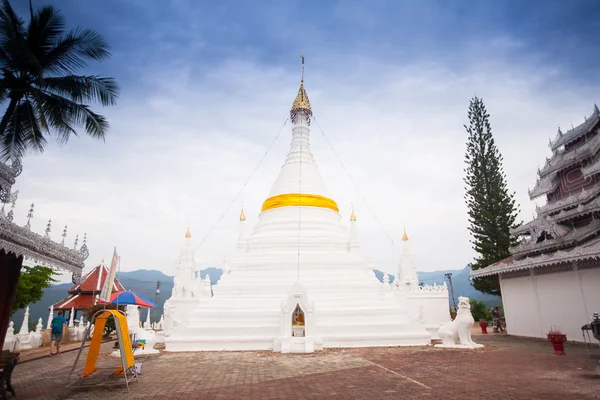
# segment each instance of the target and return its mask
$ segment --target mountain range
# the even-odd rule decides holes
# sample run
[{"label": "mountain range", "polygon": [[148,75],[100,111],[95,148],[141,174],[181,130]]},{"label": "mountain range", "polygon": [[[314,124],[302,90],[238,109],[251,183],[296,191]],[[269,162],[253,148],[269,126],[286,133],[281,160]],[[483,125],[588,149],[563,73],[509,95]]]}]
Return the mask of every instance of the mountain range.
[{"label": "mountain range", "polygon": [[[140,294],[156,302],[156,320],[163,314],[164,302],[170,297],[173,286],[173,277],[156,270],[139,269],[134,271],[120,272],[117,277],[126,289]],[[452,273],[452,278],[455,300],[460,296],[465,296],[476,300],[485,302],[488,306],[500,305],[501,301],[500,297],[484,294],[476,290],[470,283],[470,270],[468,266],[463,269],[455,270],[443,270],[431,272],[418,272],[420,282],[427,284],[443,284],[446,273]],[[56,284],[44,290],[43,298],[38,302],[30,305],[30,325],[35,325],[38,319],[42,318],[44,327],[47,321],[49,306],[68,296],[68,290],[72,287],[71,283]],[[222,275],[221,269],[209,268],[201,271],[202,277],[209,276],[212,284],[216,284]],[[15,322],[15,330],[20,329],[23,320],[24,310],[18,310],[10,319]],[[375,274],[379,280],[383,282],[384,271],[374,270]],[[160,281],[160,294],[156,294],[157,281]],[[146,320],[146,312],[142,310],[141,318]],[[391,274],[389,282],[393,282],[394,278]],[[150,315],[153,321],[155,319],[154,315]],[[450,299],[449,304],[453,304]]]}]

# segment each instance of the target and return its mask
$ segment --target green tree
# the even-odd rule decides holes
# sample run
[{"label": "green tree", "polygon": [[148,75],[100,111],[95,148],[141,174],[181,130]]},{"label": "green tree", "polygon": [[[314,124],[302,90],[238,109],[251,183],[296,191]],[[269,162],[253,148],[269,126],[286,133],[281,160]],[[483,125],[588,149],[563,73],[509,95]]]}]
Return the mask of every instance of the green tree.
[{"label": "green tree", "polygon": [[491,320],[492,318],[489,309],[486,304],[482,301],[478,301],[472,298],[470,301],[472,315],[475,321],[478,321],[482,319],[487,320]]},{"label": "green tree", "polygon": [[57,281],[53,277],[55,272],[52,268],[41,266],[37,266],[31,267],[23,266],[20,275],[17,288],[15,302],[13,307],[12,314],[16,311],[24,308],[28,305],[36,302],[42,299],[43,293],[43,289],[50,287],[52,283]]},{"label": "green tree", "polygon": [[[465,178],[466,188],[465,200],[468,208],[469,224],[468,228],[471,234],[473,248],[477,253],[475,261],[469,265],[474,270],[486,267],[498,261],[510,256],[509,249],[514,242],[509,232],[510,228],[515,226],[515,222],[519,211],[515,199],[515,194],[508,191],[507,183],[502,164],[503,160],[493,138],[489,121],[489,115],[482,100],[474,96],[470,103],[468,114],[469,126],[464,125],[468,135],[467,147],[465,161],[467,165]],[[497,295],[501,295],[498,280],[493,278],[472,279],[472,285],[480,292]]]},{"label": "green tree", "polygon": [[7,105],[0,122],[0,159],[20,158],[28,150],[43,152],[49,135],[62,144],[67,142],[72,134],[77,136],[76,127],[83,126],[87,134],[95,138],[104,139],[109,126],[105,117],[92,111],[90,103],[99,102],[104,106],[115,105],[119,90],[116,81],[111,78],[94,75],[76,75],[77,71],[86,67],[89,60],[102,60],[110,57],[107,44],[99,34],[92,30],[80,28],[67,30],[63,16],[53,6],[45,6],[34,12],[31,2],[28,25],[17,16],[8,0],[2,0],[0,11],[0,103]]}]

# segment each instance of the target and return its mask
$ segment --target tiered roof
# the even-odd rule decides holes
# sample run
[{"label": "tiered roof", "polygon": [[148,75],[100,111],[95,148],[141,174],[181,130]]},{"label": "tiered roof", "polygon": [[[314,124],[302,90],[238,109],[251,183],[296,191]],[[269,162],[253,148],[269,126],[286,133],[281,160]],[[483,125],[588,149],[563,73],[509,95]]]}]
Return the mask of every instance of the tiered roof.
[{"label": "tiered roof", "polygon": [[547,204],[536,208],[537,218],[512,230],[511,234],[519,238],[519,243],[510,249],[511,256],[487,267],[476,271],[472,271],[471,276],[477,277],[516,272],[541,267],[548,267],[569,264],[573,261],[600,260],[600,111],[595,104],[592,115],[581,124],[565,133],[560,130],[550,145],[553,155],[538,172],[538,179],[533,189],[529,193],[531,200],[543,195],[547,195]]},{"label": "tiered roof", "polygon": [[[69,290],[70,296],[54,304],[54,310],[65,310],[73,308],[77,310],[89,308],[94,305],[95,301],[96,295],[100,293],[109,272],[109,268],[103,262],[97,266],[84,277],[80,284],[73,285]],[[112,290],[112,292],[124,291],[125,289],[118,279],[114,279]]]}]

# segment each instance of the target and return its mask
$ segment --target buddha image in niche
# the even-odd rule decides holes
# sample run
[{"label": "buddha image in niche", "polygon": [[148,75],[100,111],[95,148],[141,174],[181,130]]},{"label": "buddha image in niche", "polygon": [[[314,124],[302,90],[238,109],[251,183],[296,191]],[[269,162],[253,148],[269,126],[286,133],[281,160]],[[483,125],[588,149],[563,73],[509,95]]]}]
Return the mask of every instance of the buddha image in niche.
[{"label": "buddha image in niche", "polygon": [[304,313],[300,308],[298,304],[292,316],[292,325],[297,326],[304,326]]}]

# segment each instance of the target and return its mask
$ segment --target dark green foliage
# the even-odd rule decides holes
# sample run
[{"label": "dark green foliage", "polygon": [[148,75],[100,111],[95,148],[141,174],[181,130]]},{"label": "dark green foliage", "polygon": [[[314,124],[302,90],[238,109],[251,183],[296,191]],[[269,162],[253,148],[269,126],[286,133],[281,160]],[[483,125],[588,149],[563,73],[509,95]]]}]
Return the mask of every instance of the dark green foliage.
[{"label": "dark green foliage", "polygon": [[476,322],[482,319],[487,320],[487,321],[492,320],[491,314],[488,307],[484,302],[479,301],[472,299],[474,300],[470,300],[471,312],[473,317]]},{"label": "dark green foliage", "polygon": [[28,305],[36,302],[42,299],[43,293],[43,289],[50,287],[52,283],[57,281],[53,279],[54,271],[52,268],[42,266],[28,267],[23,265],[18,283],[15,302],[11,315],[16,311],[24,308]]},{"label": "dark green foliage", "polygon": [[[489,121],[489,116],[481,99],[474,97],[470,103],[468,114],[469,120],[469,126],[465,126],[468,136],[467,147],[465,161],[467,165],[465,172],[466,193],[465,198],[468,209],[469,223],[473,248],[478,254],[474,262],[469,265],[474,270],[486,267],[498,261],[510,256],[509,249],[514,239],[510,237],[509,229],[514,226],[519,211],[514,198],[514,193],[509,193],[505,176],[502,165],[502,157],[495,144]],[[497,278],[473,279],[472,285],[478,290],[484,293],[500,295],[500,288]]]},{"label": "dark green foliage", "polygon": [[45,6],[34,12],[30,2],[29,24],[16,15],[8,0],[2,0],[0,11],[0,101],[6,108],[0,122],[0,159],[20,158],[28,150],[43,151],[49,135],[61,143],[66,143],[72,134],[77,136],[76,127],[84,126],[87,135],[104,140],[109,124],[103,116],[92,111],[89,104],[97,101],[105,106],[115,104],[119,89],[117,83],[111,78],[92,75],[76,75],[77,70],[85,68],[88,60],[102,60],[110,57],[107,44],[99,34],[91,30],[80,28],[68,31],[63,16],[53,6]]},{"label": "dark green foliage", "polygon": [[[85,310],[84,316],[93,324],[96,322],[92,319],[97,311],[101,310],[106,309],[118,309],[125,312],[125,305],[118,306],[109,304],[107,305],[96,305],[89,308]],[[106,337],[113,331],[116,329],[115,322],[114,318],[107,318],[104,329],[103,336]]]}]

